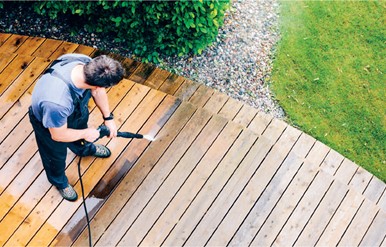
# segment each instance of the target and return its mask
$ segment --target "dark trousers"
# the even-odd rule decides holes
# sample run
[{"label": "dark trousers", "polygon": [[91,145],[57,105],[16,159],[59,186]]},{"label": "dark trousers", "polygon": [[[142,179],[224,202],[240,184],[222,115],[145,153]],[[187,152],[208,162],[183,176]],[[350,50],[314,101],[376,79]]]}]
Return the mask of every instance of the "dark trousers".
[{"label": "dark trousers", "polygon": [[[73,143],[58,142],[52,139],[49,130],[43,126],[41,122],[37,120],[32,111],[31,106],[29,109],[29,118],[34,130],[40,156],[49,182],[55,186],[59,189],[65,189],[68,185],[68,180],[65,174],[66,161],[67,153],[67,148],[74,152],[77,156],[89,156],[94,154],[96,150],[96,146],[91,143],[86,143],[79,141],[71,142]],[[85,123],[80,123],[87,126],[88,115]]]}]

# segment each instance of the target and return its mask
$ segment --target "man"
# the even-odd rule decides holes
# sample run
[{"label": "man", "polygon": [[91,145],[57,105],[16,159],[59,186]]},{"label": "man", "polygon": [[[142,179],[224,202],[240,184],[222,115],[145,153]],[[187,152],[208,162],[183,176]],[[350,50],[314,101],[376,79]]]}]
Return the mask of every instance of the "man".
[{"label": "man", "polygon": [[88,128],[87,123],[89,114],[88,109],[89,98],[93,98],[103,117],[104,123],[110,130],[110,139],[117,136],[117,128],[108,104],[108,99],[105,88],[118,84],[123,78],[124,70],[119,62],[104,55],[92,59],[87,56],[79,54],[67,54],[58,58],[37,82],[32,94],[32,103],[29,111],[30,121],[34,130],[41,159],[49,182],[57,188],[64,199],[71,201],[77,200],[77,193],[69,183],[65,173],[67,147],[76,154],[80,156],[93,156],[103,158],[108,157],[112,154],[109,149],[103,145],[91,143],[99,137],[99,131],[94,128]]}]

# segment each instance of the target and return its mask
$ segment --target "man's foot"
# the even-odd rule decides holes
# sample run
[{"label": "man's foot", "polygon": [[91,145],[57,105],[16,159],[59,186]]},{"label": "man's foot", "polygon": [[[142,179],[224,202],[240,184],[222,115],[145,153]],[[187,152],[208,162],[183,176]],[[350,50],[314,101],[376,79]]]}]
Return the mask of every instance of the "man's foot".
[{"label": "man's foot", "polygon": [[96,151],[93,156],[95,157],[102,158],[106,158],[110,156],[111,155],[111,151],[105,146],[98,144],[94,144],[96,147]]},{"label": "man's foot", "polygon": [[76,192],[71,185],[68,185],[66,188],[62,189],[58,189],[63,198],[69,201],[76,201],[78,197],[77,193]]}]

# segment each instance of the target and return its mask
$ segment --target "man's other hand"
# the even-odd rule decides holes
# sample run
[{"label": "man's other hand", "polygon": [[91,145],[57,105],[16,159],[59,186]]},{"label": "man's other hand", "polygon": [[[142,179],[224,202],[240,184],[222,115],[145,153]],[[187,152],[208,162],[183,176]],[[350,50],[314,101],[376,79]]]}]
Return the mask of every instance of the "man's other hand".
[{"label": "man's other hand", "polygon": [[113,138],[117,136],[117,128],[116,124],[114,120],[108,120],[104,121],[104,123],[109,130],[110,131],[110,135],[109,138]]},{"label": "man's other hand", "polygon": [[88,128],[84,130],[84,139],[89,142],[93,142],[99,138],[100,134],[98,130],[94,128]]}]

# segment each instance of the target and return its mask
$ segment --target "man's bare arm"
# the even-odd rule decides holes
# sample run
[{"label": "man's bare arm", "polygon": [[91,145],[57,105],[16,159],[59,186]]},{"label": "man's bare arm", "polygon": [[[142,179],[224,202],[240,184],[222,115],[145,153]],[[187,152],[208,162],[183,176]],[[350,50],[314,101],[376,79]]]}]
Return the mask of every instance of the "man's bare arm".
[{"label": "man's bare arm", "polygon": [[[95,102],[95,103],[105,118],[109,116],[111,112],[109,108],[108,97],[105,88],[101,88],[99,87],[91,90],[92,95]],[[110,138],[112,137],[116,137],[117,135],[117,127],[114,120],[107,120],[109,121],[105,121],[105,125],[109,128],[110,132]]]},{"label": "man's bare arm", "polygon": [[108,97],[105,88],[101,88],[99,87],[95,89],[92,89],[91,92],[96,105],[99,109],[104,117],[108,117],[110,115],[110,111],[108,101]]},{"label": "man's bare arm", "polygon": [[68,128],[66,124],[62,126],[57,128],[49,128],[50,133],[53,140],[60,142],[71,142],[83,139],[87,141],[92,142],[96,140],[99,136],[99,132],[97,129],[93,128],[81,129],[82,130]]}]

